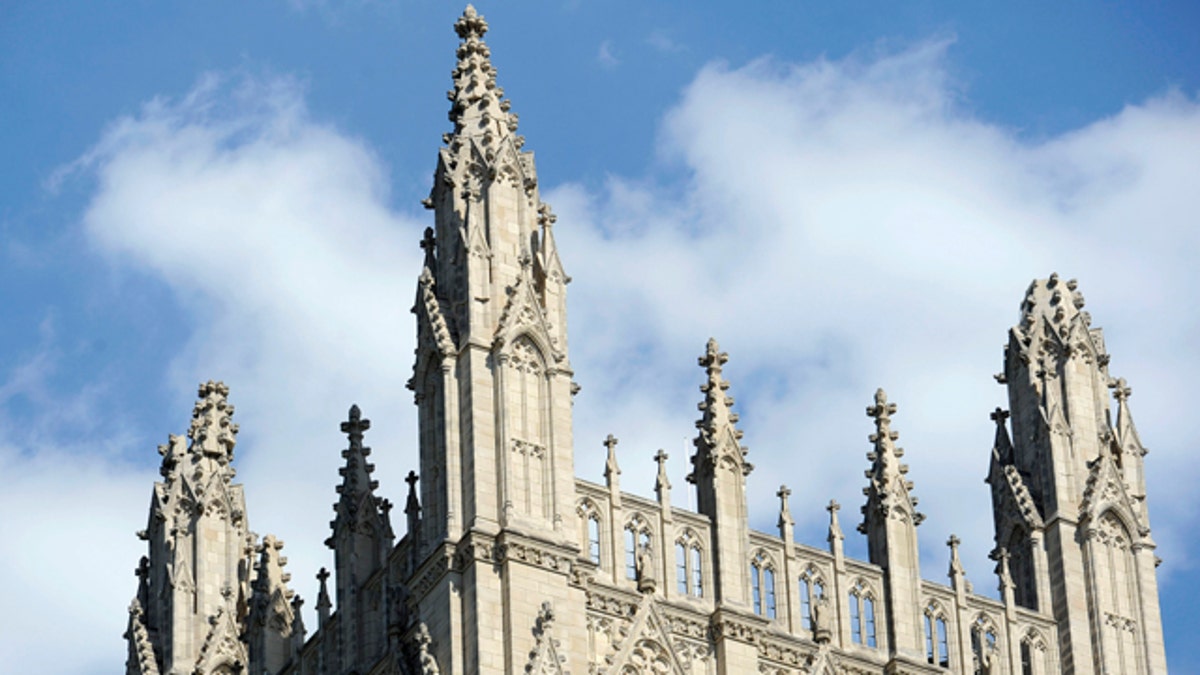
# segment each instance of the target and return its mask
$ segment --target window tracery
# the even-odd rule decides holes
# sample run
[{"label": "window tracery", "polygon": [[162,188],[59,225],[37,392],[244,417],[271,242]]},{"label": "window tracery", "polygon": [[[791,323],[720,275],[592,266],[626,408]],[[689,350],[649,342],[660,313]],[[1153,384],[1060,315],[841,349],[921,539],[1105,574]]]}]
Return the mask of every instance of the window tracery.
[{"label": "window tracery", "polygon": [[946,615],[943,609],[935,602],[930,602],[924,612],[924,628],[927,662],[947,669],[950,665],[950,655]]},{"label": "window tracery", "polygon": [[760,550],[751,561],[750,566],[752,604],[755,614],[774,620],[777,616],[774,566],[765,552]]},{"label": "window tracery", "polygon": [[860,579],[855,582],[848,593],[848,598],[850,617],[851,639],[854,644],[860,644],[873,648],[878,646],[877,637],[875,603],[875,597],[873,593],[864,581]]}]

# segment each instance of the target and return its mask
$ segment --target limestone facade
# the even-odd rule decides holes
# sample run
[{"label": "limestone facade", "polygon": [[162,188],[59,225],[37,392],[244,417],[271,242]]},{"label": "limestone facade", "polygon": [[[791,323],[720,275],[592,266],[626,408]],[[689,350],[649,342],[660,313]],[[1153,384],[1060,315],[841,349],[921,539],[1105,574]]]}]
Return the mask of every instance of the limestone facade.
[{"label": "limestone facade", "polygon": [[316,627],[305,629],[277,538],[250,534],[241,485],[233,484],[232,458],[237,429],[223,383],[202,384],[190,431],[161,447],[163,480],[154,487],[137,594],[129,612],[129,675],[240,673],[291,675],[518,673],[704,674],[961,673],[1166,673],[1143,469],[1144,450],[1131,417],[1125,381],[1110,377],[1102,332],[1091,326],[1076,284],[1053,277],[1031,284],[1004,355],[1010,411],[998,409],[988,482],[993,496],[999,601],[973,593],[950,538],[949,587],[921,579],[918,540],[919,512],[893,422],[898,407],[879,389],[866,412],[874,424],[860,530],[868,539],[869,560],[847,559],[838,503],[830,502],[827,544],[817,548],[795,541],[786,488],[781,486],[778,534],[750,530],[745,479],[753,470],[722,371],[727,355],[710,339],[699,361],[704,377],[691,475],[698,511],[675,508],[661,450],[654,499],[621,492],[618,439],[608,437],[604,485],[575,478],[571,402],[576,388],[568,352],[565,272],[554,237],[555,216],[539,197],[535,166],[491,65],[484,19],[469,7],[455,25],[459,38],[450,116],[427,205],[434,212],[416,289],[417,353],[412,381],[419,421],[419,472],[409,473],[404,537],[394,535],[390,502],[377,495],[365,435],[371,425],[355,405],[341,428],[348,438],[328,544],[334,553],[334,571],[320,570]]}]

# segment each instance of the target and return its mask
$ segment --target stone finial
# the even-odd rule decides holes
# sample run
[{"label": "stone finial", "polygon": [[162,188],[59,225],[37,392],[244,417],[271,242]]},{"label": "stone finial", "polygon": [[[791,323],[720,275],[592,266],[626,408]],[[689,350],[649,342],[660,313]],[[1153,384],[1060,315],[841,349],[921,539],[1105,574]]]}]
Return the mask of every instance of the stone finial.
[{"label": "stone finial", "polygon": [[996,425],[996,434],[993,446],[993,455],[1000,466],[1007,466],[1012,464],[1014,460],[1014,450],[1006,426],[1006,421],[1010,416],[1009,412],[998,407],[988,416]]},{"label": "stone finial", "polygon": [[967,575],[966,570],[962,565],[962,558],[959,557],[959,545],[963,542],[954,534],[950,534],[950,538],[946,540],[946,544],[950,549],[950,573],[949,571],[950,584],[956,591],[961,587],[968,592],[971,592],[970,586],[967,586],[966,581]]},{"label": "stone finial", "polygon": [[617,462],[616,449],[619,440],[609,433],[603,443],[607,451],[607,455],[604,474],[607,483],[611,486],[621,471]]},{"label": "stone finial", "polygon": [[234,406],[227,401],[229,389],[224,383],[210,380],[198,386],[198,400],[194,407],[192,421],[187,435],[192,442],[191,452],[214,458],[224,463],[232,459],[238,427],[231,419],[234,412]]},{"label": "stone finial", "polygon": [[482,15],[479,15],[473,5],[468,4],[462,15],[456,22],[454,26],[455,31],[460,38],[464,40],[475,39],[481,39],[486,33],[488,29],[488,24]]},{"label": "stone finial", "polygon": [[321,567],[315,576],[319,582],[319,587],[316,607],[318,615],[318,629],[323,628],[327,623],[330,617],[332,608],[332,602],[328,591],[327,582],[331,575],[326,567]]},{"label": "stone finial", "polygon": [[836,541],[840,541],[844,539],[844,535],[840,527],[838,513],[841,507],[840,503],[832,498],[826,508],[830,515],[830,521],[828,533],[828,540],[831,544]]},{"label": "stone finial", "polygon": [[789,502],[789,498],[792,493],[791,489],[786,485],[781,485],[776,494],[780,501],[780,508],[778,522],[780,527],[785,525],[794,523],[793,519],[790,513]]},{"label": "stone finial", "polygon": [[436,261],[435,257],[436,249],[436,238],[432,227],[426,227],[423,234],[423,237],[420,243],[420,247],[424,252],[424,268],[431,270],[436,269]]},{"label": "stone finial", "polygon": [[659,449],[654,458],[657,464],[657,472],[655,484],[655,491],[659,502],[664,504],[664,499],[669,504],[669,494],[672,486],[669,480],[666,469],[666,463],[669,456],[663,449]]}]

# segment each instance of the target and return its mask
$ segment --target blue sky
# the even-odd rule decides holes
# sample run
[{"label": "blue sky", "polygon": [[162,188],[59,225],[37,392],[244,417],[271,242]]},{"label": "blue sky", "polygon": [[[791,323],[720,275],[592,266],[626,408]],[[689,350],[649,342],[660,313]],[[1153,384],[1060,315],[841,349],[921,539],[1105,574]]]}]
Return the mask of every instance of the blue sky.
[{"label": "blue sky", "polygon": [[[1158,549],[1169,661],[1176,672],[1200,671],[1189,636],[1200,626],[1190,609],[1200,500],[1188,489],[1200,475],[1190,459],[1190,385],[1200,374],[1195,175],[1200,175],[1200,12],[1191,3],[769,3],[733,13],[727,3],[580,2],[480,3],[499,76],[538,161],[544,198],[554,206],[571,287],[572,359],[583,388],[576,405],[577,473],[599,479],[604,433],[617,434],[627,468],[667,447],[681,487],[699,376],[694,360],[710,333],[722,340],[753,460],[752,493],[772,495],[778,475],[793,487],[792,511],[807,542],[821,542],[825,500],[857,503],[869,424],[860,412],[880,384],[901,404],[897,421],[929,519],[921,528],[925,577],[944,580],[946,535],[958,532],[975,586],[990,593],[990,518],[983,478],[992,432],[986,413],[1005,399],[990,377],[1028,281],[1055,271],[1078,278],[1112,351],[1114,373],[1127,377],[1148,459],[1149,501]],[[285,538],[298,593],[312,597],[341,446],[337,425],[352,401],[370,417],[383,492],[396,502],[415,457],[409,375],[413,327],[409,316],[426,195],[445,118],[459,6],[440,2],[261,2],[247,3],[4,3],[0,11],[0,307],[0,505],[0,571],[16,605],[40,609],[0,617],[0,657],[27,672],[106,672],[124,660],[121,636],[156,459],[155,446],[186,427],[196,381],[226,379],[242,426],[238,452],[253,529]],[[62,666],[41,665],[57,631],[79,645]],[[775,518],[773,498],[752,503],[757,525],[769,531]]]}]

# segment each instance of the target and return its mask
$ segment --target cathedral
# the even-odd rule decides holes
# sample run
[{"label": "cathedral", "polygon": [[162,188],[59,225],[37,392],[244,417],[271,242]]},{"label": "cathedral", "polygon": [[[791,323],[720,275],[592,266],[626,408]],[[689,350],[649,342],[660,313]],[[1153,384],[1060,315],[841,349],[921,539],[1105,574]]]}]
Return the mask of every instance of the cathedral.
[{"label": "cathedral", "polygon": [[[417,349],[411,381],[419,419],[419,470],[408,473],[402,536],[397,537],[391,503],[378,495],[365,435],[371,424],[354,405],[340,428],[347,436],[328,545],[336,562],[317,574],[316,625],[305,626],[278,538],[250,533],[242,485],[234,483],[233,455],[238,429],[224,383],[202,383],[188,432],[160,446],[162,480],[154,484],[136,592],[128,619],[128,675],[632,674],[1142,674],[1167,672],[1143,466],[1145,451],[1131,416],[1127,382],[1111,375],[1102,330],[1093,327],[1076,282],[1052,275],[1029,285],[1008,338],[999,381],[1007,386],[1009,410],[997,409],[987,482],[992,496],[998,599],[976,594],[965,578],[954,536],[948,540],[949,586],[920,577],[918,530],[922,518],[894,428],[897,408],[882,389],[865,398],[871,432],[861,517],[850,522],[831,501],[827,540],[817,547],[796,541],[786,486],[779,489],[778,532],[750,530],[745,480],[753,469],[722,370],[728,356],[710,339],[699,358],[700,404],[689,477],[697,511],[674,507],[661,450],[654,498],[621,492],[618,440],[609,435],[603,485],[575,477],[572,401],[576,389],[567,345],[567,274],[554,237],[555,214],[540,199],[535,166],[491,65],[484,18],[469,6],[454,26],[459,38],[449,116],[454,128],[443,137],[427,207],[433,213],[415,291]],[[843,547],[845,525],[855,525],[868,541],[868,560],[847,559]]]}]

